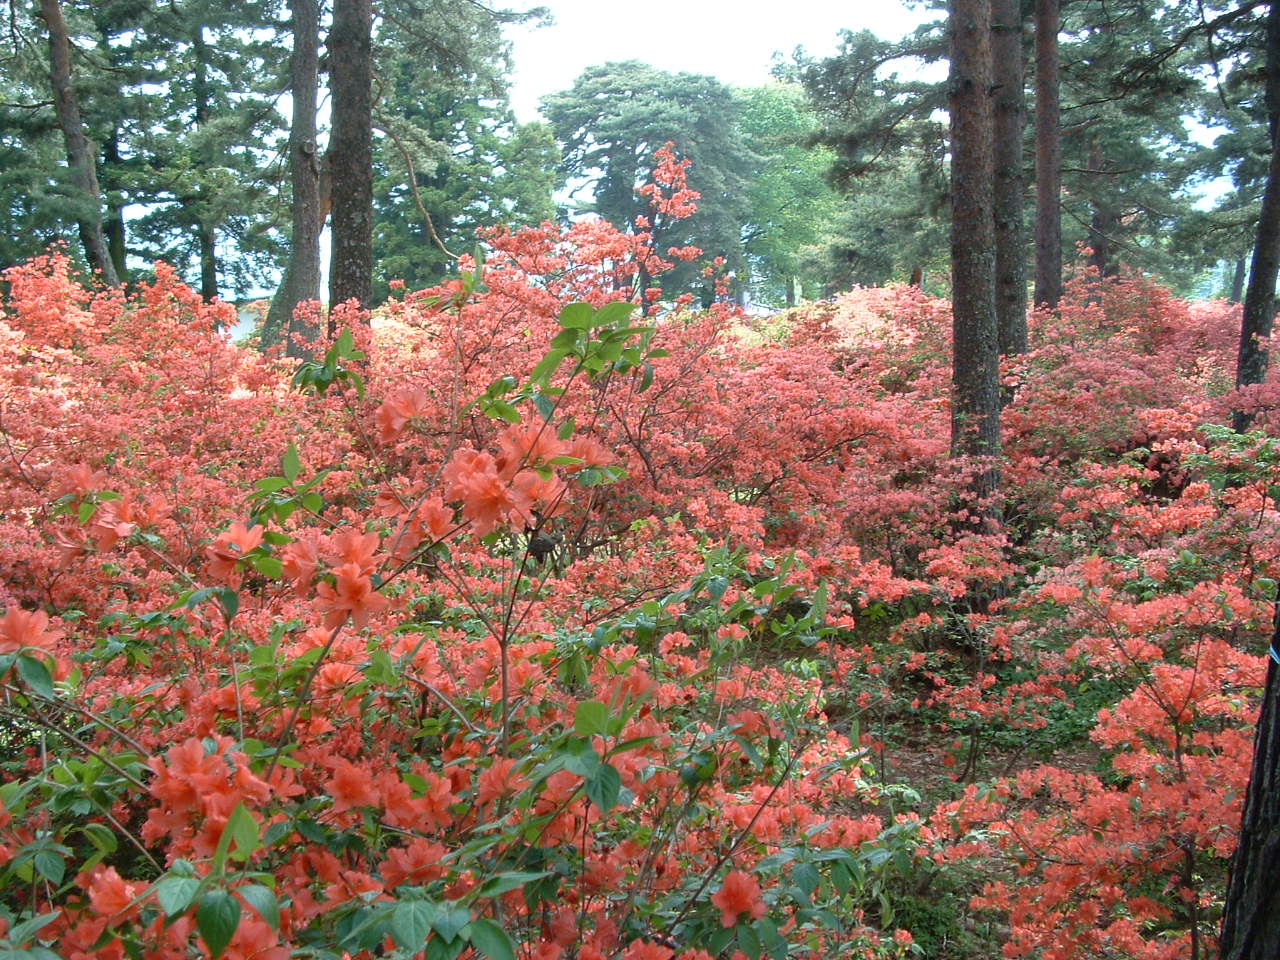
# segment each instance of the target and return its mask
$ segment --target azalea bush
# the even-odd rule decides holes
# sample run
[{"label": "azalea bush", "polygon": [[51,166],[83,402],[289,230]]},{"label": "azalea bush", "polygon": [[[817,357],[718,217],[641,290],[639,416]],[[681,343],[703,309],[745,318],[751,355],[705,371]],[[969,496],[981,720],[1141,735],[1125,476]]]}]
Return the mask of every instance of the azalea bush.
[{"label": "azalea bush", "polygon": [[[651,235],[586,222],[491,233],[445,285],[395,293],[374,315],[338,306],[333,339],[311,344],[301,365],[228,342],[229,307],[204,303],[161,264],[153,282],[127,294],[79,282],[60,252],[8,271],[0,328],[0,930],[1,948],[30,957],[736,958],[1012,955],[1182,957],[1211,937],[1247,771],[1253,713],[1275,577],[1275,440],[1223,430],[1233,308],[1180,302],[1142,280],[1081,277],[1059,316],[1036,315],[1031,353],[1008,366],[1005,528],[975,526],[968,465],[948,459],[949,304],[913,289],[862,290],[776,318],[763,336],[726,304],[661,303],[651,279],[698,251],[653,249]],[[649,193],[656,218],[688,215],[683,162],[666,150]]]}]

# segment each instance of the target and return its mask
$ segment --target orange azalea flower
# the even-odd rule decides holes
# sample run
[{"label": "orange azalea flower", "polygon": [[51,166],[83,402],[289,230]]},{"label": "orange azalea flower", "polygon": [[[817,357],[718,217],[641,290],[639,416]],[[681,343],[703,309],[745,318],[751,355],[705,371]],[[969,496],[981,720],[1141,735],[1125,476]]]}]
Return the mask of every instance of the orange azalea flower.
[{"label": "orange azalea flower", "polygon": [[380,543],[379,535],[374,532],[362,534],[348,528],[342,530],[333,537],[332,545],[340,563],[355,564],[367,573],[371,573],[381,558],[375,555]]},{"label": "orange azalea flower", "polygon": [[229,529],[218,535],[214,542],[205,551],[210,575],[215,579],[234,587],[239,587],[240,577],[236,568],[239,561],[243,556],[258,547],[262,542],[265,529],[260,524],[247,529],[242,522],[236,521]]},{"label": "orange azalea flower", "polygon": [[459,450],[441,475],[446,485],[446,495],[449,499],[463,501],[463,517],[472,522],[476,535],[483,536],[505,524],[511,523],[522,527],[527,525],[532,501],[525,492],[513,488],[498,474],[496,464],[491,456],[471,450]]},{"label": "orange azalea flower", "polygon": [[15,606],[8,609],[4,615],[0,617],[0,655],[14,653],[26,648],[35,648],[51,652],[62,635],[60,631],[50,629],[48,617],[43,611],[25,611]]},{"label": "orange azalea flower", "polygon": [[505,430],[498,440],[499,453],[496,462],[499,475],[509,481],[518,471],[546,463],[564,452],[564,445],[548,425],[539,423],[526,426],[514,425]]},{"label": "orange azalea flower", "polygon": [[426,416],[429,412],[429,399],[425,391],[420,388],[405,387],[397,390],[390,394],[379,408],[376,417],[381,438],[386,443],[392,443],[397,439],[411,420]]},{"label": "orange azalea flower", "polygon": [[389,600],[375,589],[368,573],[357,563],[347,563],[334,569],[335,584],[331,586],[327,583],[319,584],[316,591],[321,606],[327,610],[325,626],[331,630],[341,625],[349,615],[357,629],[366,626],[370,618],[384,610],[389,604]]},{"label": "orange azalea flower", "polygon": [[735,926],[744,913],[749,915],[748,919],[753,920],[763,916],[766,911],[761,895],[761,890],[754,876],[742,871],[731,871],[725,878],[721,888],[711,899],[712,904],[721,910],[722,925],[727,928]]},{"label": "orange azalea flower", "polygon": [[367,769],[347,761],[340,761],[334,771],[334,776],[323,784],[334,801],[333,812],[343,812],[357,807],[376,806],[378,802],[378,792]]},{"label": "orange azalea flower", "polygon": [[283,576],[290,581],[297,596],[305,596],[312,584],[319,560],[318,546],[314,538],[297,539],[284,547],[280,554]]}]

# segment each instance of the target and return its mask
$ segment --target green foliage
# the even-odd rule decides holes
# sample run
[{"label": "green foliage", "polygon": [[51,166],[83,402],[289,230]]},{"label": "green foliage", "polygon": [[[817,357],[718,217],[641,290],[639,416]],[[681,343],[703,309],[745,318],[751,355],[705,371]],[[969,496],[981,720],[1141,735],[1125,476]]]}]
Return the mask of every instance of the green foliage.
[{"label": "green foliage", "polygon": [[[591,199],[579,205],[624,230],[636,229],[642,219],[652,222],[655,250],[663,256],[670,247],[697,246],[709,258],[724,257],[727,268],[740,278],[747,275],[742,226],[750,219],[747,184],[755,159],[738,122],[739,106],[729,88],[712,77],[688,73],[672,74],[634,60],[590,67],[579,76],[571,89],[544,98],[543,111],[563,148],[562,172],[577,193],[590,190]],[[655,215],[637,188],[652,178],[655,151],[672,141],[679,156],[690,161],[689,187],[700,194],[697,212],[690,218],[672,222]],[[662,278],[663,290],[684,291],[698,284],[695,265],[682,264]]]}]

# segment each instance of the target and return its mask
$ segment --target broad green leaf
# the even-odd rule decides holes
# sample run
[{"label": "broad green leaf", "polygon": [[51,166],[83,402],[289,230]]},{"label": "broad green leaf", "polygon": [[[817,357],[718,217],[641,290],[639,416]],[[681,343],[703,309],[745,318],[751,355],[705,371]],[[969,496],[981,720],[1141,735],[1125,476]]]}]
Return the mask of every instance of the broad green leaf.
[{"label": "broad green leaf", "polygon": [[478,952],[491,960],[515,960],[515,944],[505,930],[488,919],[479,919],[472,922],[469,939]]},{"label": "broad green leaf", "polygon": [[391,932],[399,946],[408,953],[412,954],[422,950],[433,928],[438,911],[435,905],[427,901],[417,900],[407,900],[399,902],[394,908],[391,919]]},{"label": "broad green leaf", "polygon": [[225,890],[215,889],[208,891],[202,896],[196,912],[196,922],[197,928],[207,947],[212,958],[219,957],[233,938],[239,923],[241,911],[240,902]]},{"label": "broad green leaf", "polygon": [[575,302],[566,305],[560,312],[558,320],[560,327],[572,329],[586,329],[591,326],[595,312],[589,304],[582,302]]},{"label": "broad green leaf", "polygon": [[282,458],[282,471],[285,478],[291,483],[296,480],[301,468],[301,463],[299,453],[295,445],[291,443]]},{"label": "broad green leaf", "polygon": [[585,789],[588,797],[603,813],[607,813],[617,806],[621,790],[621,776],[611,764],[604,763],[585,780]]},{"label": "broad green leaf", "polygon": [[255,884],[250,884],[238,888],[237,893],[274,929],[279,929],[280,917],[278,900],[274,892],[266,886]]},{"label": "broad green leaf", "polygon": [[586,737],[606,734],[609,727],[609,707],[600,701],[585,701],[578,704],[575,713],[575,731],[580,735]]},{"label": "broad green leaf", "polygon": [[453,904],[447,904],[442,906],[437,915],[433,920],[432,925],[438,934],[446,941],[453,940],[459,933],[471,920],[471,915],[469,909]]},{"label": "broad green leaf", "polygon": [[596,314],[592,326],[612,325],[628,318],[636,308],[636,304],[629,301],[614,301],[603,306]]},{"label": "broad green leaf", "polygon": [[495,875],[484,882],[479,889],[479,895],[486,897],[495,897],[512,890],[518,889],[529,883],[551,875],[552,871],[529,872],[525,871],[510,871]]},{"label": "broad green leaf", "polygon": [[183,913],[189,908],[200,886],[200,881],[192,877],[174,876],[163,877],[155,886],[157,900],[167,917],[174,917]]},{"label": "broad green leaf", "polygon": [[33,860],[36,871],[43,877],[56,886],[60,885],[64,877],[66,864],[62,856],[51,850],[41,850],[34,855]]},{"label": "broad green leaf", "polygon": [[26,685],[34,692],[46,698],[52,698],[54,694],[53,679],[43,661],[35,656],[20,653],[16,661],[17,672]]}]

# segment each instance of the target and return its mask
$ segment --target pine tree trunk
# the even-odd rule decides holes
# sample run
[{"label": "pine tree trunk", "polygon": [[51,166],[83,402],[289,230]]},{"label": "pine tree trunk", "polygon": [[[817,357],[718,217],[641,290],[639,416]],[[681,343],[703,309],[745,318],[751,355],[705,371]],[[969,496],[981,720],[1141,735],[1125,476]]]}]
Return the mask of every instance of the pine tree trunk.
[{"label": "pine tree trunk", "polygon": [[298,304],[320,298],[320,239],[323,217],[321,206],[321,174],[316,142],[317,134],[319,7],[317,0],[291,0],[293,43],[290,65],[293,106],[288,149],[292,196],[292,228],[288,262],[281,284],[272,300],[262,335],[262,345],[269,348],[285,338],[287,355],[298,357],[304,352],[292,341],[295,332],[310,338],[317,333],[293,317]]},{"label": "pine tree trunk", "polygon": [[[1271,153],[1245,295],[1236,377],[1237,388],[1264,383],[1268,366],[1268,354],[1264,343],[1271,333],[1274,319],[1277,272],[1280,268],[1280,155],[1278,137],[1280,130],[1280,0],[1272,0],[1267,21],[1266,98],[1271,146]],[[1233,414],[1233,425],[1237,431],[1248,430],[1254,415],[1237,409]]]},{"label": "pine tree trunk", "polygon": [[[196,238],[199,258],[201,296],[208,303],[219,296],[216,245],[216,230],[209,198],[201,191],[193,200]],[[210,120],[212,99],[208,75],[210,53],[204,37],[203,24],[197,24],[193,36],[194,69],[193,82],[194,117],[197,129],[205,127]],[[203,156],[201,162],[210,162],[212,158]]]},{"label": "pine tree trunk", "polygon": [[[104,237],[108,247],[108,252],[118,279],[127,282],[127,238],[126,225],[123,214],[123,205],[115,199],[117,195],[109,179],[108,186],[107,215],[104,221]],[[119,132],[114,128],[104,147],[104,172],[109,178],[122,161],[119,149]]]},{"label": "pine tree trunk", "polygon": [[[1254,758],[1245,803],[1238,845],[1233,861],[1225,904],[1220,946],[1222,960],[1274,960],[1280,950],[1280,669],[1274,659],[1269,659],[1264,697],[1257,727]],[[1280,645],[1280,607],[1278,603],[1272,649]]]},{"label": "pine tree trunk", "polygon": [[1238,257],[1235,262],[1230,291],[1229,296],[1229,302],[1233,304],[1237,304],[1241,302],[1243,295],[1246,270],[1246,259],[1243,257]]},{"label": "pine tree trunk", "polygon": [[[953,456],[995,458],[1000,454],[999,344],[995,305],[995,261],[991,83],[990,0],[951,0],[950,21],[952,51],[950,86],[951,182],[952,209],[951,254],[953,297],[953,380],[951,445]],[[974,480],[973,491],[981,498],[992,498],[999,488],[999,469],[990,459]]]},{"label": "pine tree trunk", "polygon": [[[333,110],[328,162],[332,179],[332,251],[330,265],[330,309],[353,299],[363,307],[370,302],[372,283],[372,152],[371,45],[372,12],[370,0],[335,0],[329,39],[330,72]],[[330,335],[336,333],[330,320]]]},{"label": "pine tree trunk", "polygon": [[118,284],[117,272],[108,252],[102,227],[101,196],[97,178],[95,150],[85,133],[72,81],[69,34],[58,0],[40,0],[41,15],[49,28],[50,62],[50,76],[56,115],[64,137],[72,183],[80,195],[78,199],[81,209],[77,218],[80,237],[89,267],[100,274],[103,281],[109,285]]},{"label": "pine tree trunk", "polygon": [[1060,69],[1058,37],[1060,28],[1059,0],[1036,0],[1035,13],[1036,37],[1036,93],[1035,116],[1036,156],[1036,208],[1034,304],[1056,310],[1062,294],[1061,214],[1060,205],[1061,181]]},{"label": "pine tree trunk", "polygon": [[994,218],[996,274],[996,305],[1000,354],[1004,356],[1021,354],[1027,351],[1026,274],[1023,229],[1023,137],[1025,122],[1025,102],[1023,72],[1022,16],[1020,0],[991,0],[994,103]]}]

